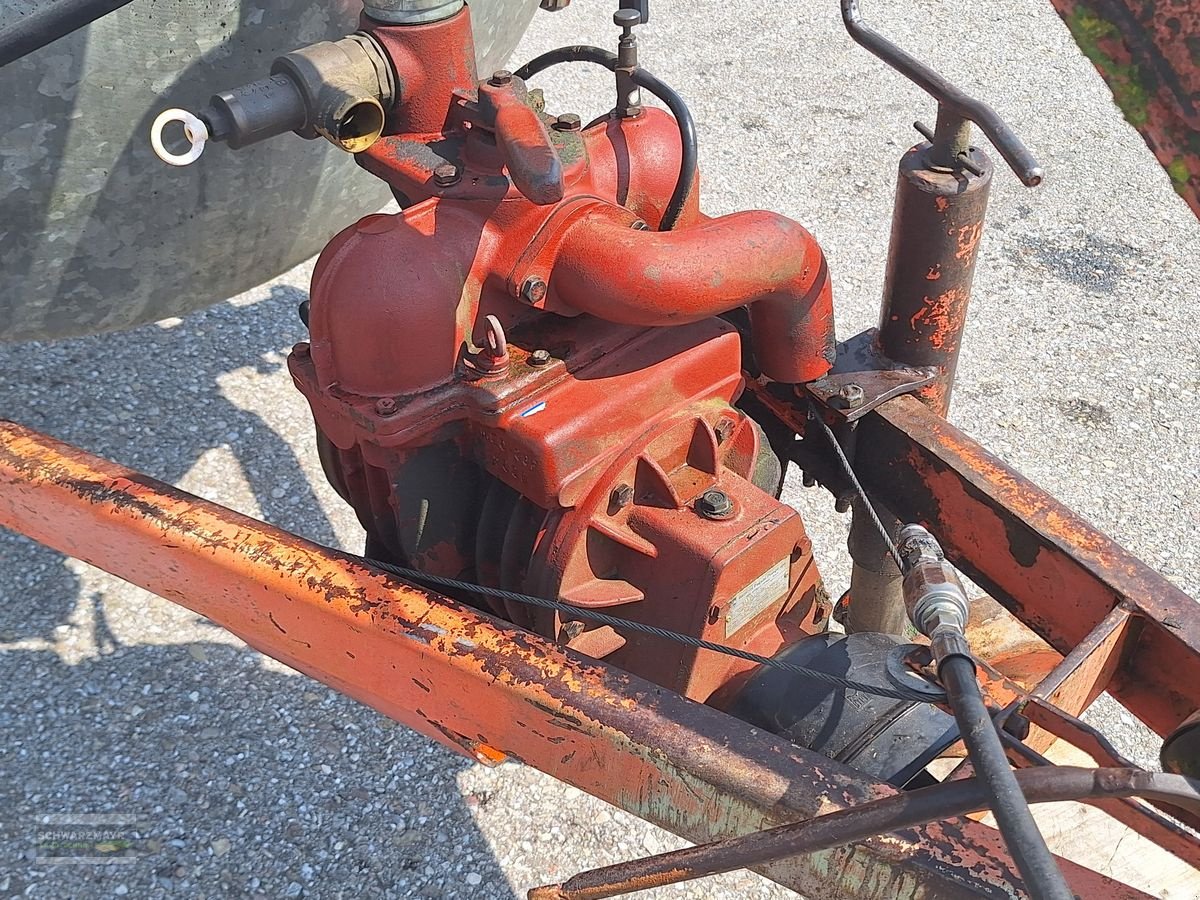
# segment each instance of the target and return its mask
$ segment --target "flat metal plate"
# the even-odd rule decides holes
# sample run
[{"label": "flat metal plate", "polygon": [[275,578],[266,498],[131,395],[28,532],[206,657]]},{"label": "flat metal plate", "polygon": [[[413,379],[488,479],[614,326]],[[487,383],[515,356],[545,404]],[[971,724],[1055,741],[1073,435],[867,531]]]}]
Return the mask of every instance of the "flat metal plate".
[{"label": "flat metal plate", "polygon": [[[932,369],[903,366],[884,356],[879,349],[876,337],[878,329],[869,329],[838,345],[836,361],[832,370],[822,379],[805,385],[805,390],[824,406],[849,422],[854,421],[884,402],[901,394],[908,393],[932,381],[936,375]],[[862,391],[862,401],[852,407],[841,395],[843,389],[856,384]]]}]

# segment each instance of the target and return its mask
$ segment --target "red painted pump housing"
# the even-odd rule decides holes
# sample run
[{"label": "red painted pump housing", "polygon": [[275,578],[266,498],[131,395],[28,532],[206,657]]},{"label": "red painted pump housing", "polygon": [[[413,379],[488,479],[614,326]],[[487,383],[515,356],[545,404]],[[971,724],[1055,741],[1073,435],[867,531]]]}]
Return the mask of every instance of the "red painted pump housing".
[{"label": "red painted pump housing", "polygon": [[[390,183],[403,212],[369,216],[335,237],[318,260],[311,291],[310,342],[296,346],[289,362],[295,382],[312,405],[326,474],[367,528],[368,555],[431,573],[551,598],[768,655],[805,632],[822,630],[829,610],[797,512],[778,501],[781,465],[757,424],[735,406],[743,387],[743,338],[720,314],[747,307],[754,364],[770,380],[808,382],[828,372],[834,349],[830,285],[822,251],[801,225],[766,211],[710,218],[699,213],[696,182],[673,230],[658,230],[680,171],[680,134],[673,117],[655,107],[580,129],[575,119],[545,115],[540,95],[504,72],[482,83],[475,78],[468,9],[449,19],[415,27],[362,22],[394,64],[398,91],[382,138],[357,158],[365,169]],[[461,599],[703,701],[749,664],[522,604],[464,595]]]}]

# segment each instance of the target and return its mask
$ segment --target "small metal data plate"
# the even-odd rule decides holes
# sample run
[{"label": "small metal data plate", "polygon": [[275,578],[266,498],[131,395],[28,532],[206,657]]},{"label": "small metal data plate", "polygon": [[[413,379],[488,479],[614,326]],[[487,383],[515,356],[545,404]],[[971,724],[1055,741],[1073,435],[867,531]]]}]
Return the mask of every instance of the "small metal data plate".
[{"label": "small metal data plate", "polygon": [[790,561],[785,557],[740,591],[730,601],[725,609],[726,629],[726,637],[732,636],[781,596],[787,592],[790,584]]}]

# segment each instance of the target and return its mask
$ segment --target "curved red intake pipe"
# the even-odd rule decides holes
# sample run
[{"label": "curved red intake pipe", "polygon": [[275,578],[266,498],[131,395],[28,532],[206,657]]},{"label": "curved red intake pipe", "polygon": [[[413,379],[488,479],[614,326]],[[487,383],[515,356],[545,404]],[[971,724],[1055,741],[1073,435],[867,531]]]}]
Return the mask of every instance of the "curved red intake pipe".
[{"label": "curved red intake pipe", "polygon": [[570,227],[564,237],[548,284],[552,294],[570,307],[616,323],[646,326],[678,325],[714,316],[741,306],[749,306],[754,354],[763,373],[778,382],[797,383],[819,379],[830,369],[835,351],[834,325],[829,272],[823,254],[814,238],[799,224],[772,212],[750,211],[707,220],[690,227],[667,232],[636,230],[631,213],[616,207],[603,207],[591,212]]}]

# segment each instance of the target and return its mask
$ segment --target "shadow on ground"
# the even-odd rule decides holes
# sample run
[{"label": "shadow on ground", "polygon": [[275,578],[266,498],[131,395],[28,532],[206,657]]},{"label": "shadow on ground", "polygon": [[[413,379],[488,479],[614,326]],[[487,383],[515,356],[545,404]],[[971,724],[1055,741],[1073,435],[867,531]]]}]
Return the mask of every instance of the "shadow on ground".
[{"label": "shadow on ground", "polygon": [[[5,846],[0,856],[0,896],[162,895],[513,897],[470,811],[487,798],[463,797],[455,780],[469,762],[316,683],[281,669],[211,628],[212,640],[193,639],[209,630],[200,617],[184,615],[178,636],[138,624],[140,591],[115,582],[96,588],[75,563],[20,536],[0,530],[0,731],[0,806]],[[300,417],[308,412],[282,369],[285,350],[305,335],[294,311],[304,292],[277,286],[259,303],[215,307],[171,327],[152,325],[121,334],[46,344],[0,345],[0,368],[6,380],[0,414],[167,481],[178,482],[212,447],[228,448],[265,519],[321,543],[337,544],[335,528],[321,511],[309,479],[321,478],[261,416],[228,400],[220,382],[236,370],[250,368]],[[40,866],[32,861],[37,816],[48,813],[136,814],[153,851],[133,864]],[[72,665],[61,650],[62,634],[81,631],[94,650]]]}]

